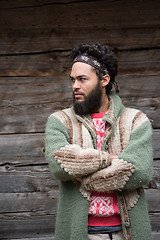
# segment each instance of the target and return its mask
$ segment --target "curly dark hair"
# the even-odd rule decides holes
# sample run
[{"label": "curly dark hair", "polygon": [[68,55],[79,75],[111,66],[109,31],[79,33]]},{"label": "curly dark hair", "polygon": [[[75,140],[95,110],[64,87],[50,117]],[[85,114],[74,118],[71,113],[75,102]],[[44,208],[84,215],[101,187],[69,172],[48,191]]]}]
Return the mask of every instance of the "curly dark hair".
[{"label": "curly dark hair", "polygon": [[[106,94],[108,95],[112,89],[112,85],[114,84],[117,94],[119,91],[117,83],[115,82],[115,78],[118,72],[118,66],[116,58],[116,49],[111,50],[111,49],[108,45],[92,44],[81,43],[79,45],[72,49],[71,56],[72,60],[73,59],[78,55],[83,53],[87,53],[87,54],[96,58],[102,63],[105,65],[108,71],[110,77],[110,81],[108,85],[106,87]],[[98,70],[94,68],[99,79],[101,80],[103,76],[103,74]]]}]

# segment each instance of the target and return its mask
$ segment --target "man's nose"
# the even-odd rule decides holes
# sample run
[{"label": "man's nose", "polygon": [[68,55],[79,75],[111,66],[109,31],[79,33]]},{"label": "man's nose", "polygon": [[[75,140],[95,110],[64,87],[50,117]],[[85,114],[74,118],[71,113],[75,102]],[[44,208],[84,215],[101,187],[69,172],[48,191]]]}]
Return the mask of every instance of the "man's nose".
[{"label": "man's nose", "polygon": [[73,90],[80,89],[80,82],[77,80],[75,80],[72,85]]}]

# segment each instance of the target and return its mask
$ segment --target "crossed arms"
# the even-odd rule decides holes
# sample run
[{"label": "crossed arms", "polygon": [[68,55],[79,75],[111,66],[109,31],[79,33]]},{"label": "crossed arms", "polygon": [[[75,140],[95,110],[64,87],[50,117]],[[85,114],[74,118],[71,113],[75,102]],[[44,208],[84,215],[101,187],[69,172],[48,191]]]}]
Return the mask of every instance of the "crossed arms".
[{"label": "crossed arms", "polygon": [[135,189],[142,186],[150,181],[152,176],[152,155],[151,132],[150,124],[147,122],[142,125],[131,134],[129,143],[126,149],[116,158],[103,151],[99,151],[91,148],[89,149],[83,149],[79,146],[74,144],[69,144],[69,137],[67,129],[60,121],[54,117],[49,117],[46,129],[46,156],[49,161],[51,171],[57,179],[64,181],[77,179],[81,180],[84,187],[87,191],[93,191],[102,192],[114,190],[129,189]]}]

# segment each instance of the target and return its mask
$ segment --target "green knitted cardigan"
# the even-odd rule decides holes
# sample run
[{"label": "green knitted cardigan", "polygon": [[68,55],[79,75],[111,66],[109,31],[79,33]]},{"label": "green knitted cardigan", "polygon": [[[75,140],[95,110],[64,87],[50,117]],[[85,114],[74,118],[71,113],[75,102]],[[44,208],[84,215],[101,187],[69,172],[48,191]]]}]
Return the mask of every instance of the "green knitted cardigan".
[{"label": "green knitted cardigan", "polygon": [[[110,103],[109,109],[103,120],[107,121],[110,125],[107,136],[104,140],[103,145],[103,151],[113,154],[117,154],[119,159],[122,159],[135,167],[134,172],[130,174],[131,176],[126,178],[124,186],[119,189],[117,188],[116,192],[120,210],[123,230],[123,235],[125,240],[148,240],[152,239],[151,230],[146,202],[143,187],[146,184],[152,179],[152,161],[153,157],[152,146],[152,132],[151,125],[145,114],[137,110],[125,108],[117,94],[112,93],[109,95]],[[57,152],[68,145],[73,144],[79,144],[83,149],[83,145],[78,142],[80,140],[74,140],[73,135],[82,141],[85,137],[83,132],[87,131],[90,140],[87,139],[89,146],[92,141],[92,147],[96,150],[96,140],[95,129],[89,114],[86,116],[79,116],[74,113],[73,108],[71,108],[52,114],[48,119],[46,129],[46,138],[45,143],[46,153],[46,157],[49,162],[50,170],[56,179],[60,180],[58,206],[57,211],[55,231],[55,240],[88,240],[88,211],[89,203],[88,199],[85,195],[85,191],[90,194],[91,188],[88,189],[89,182],[81,186],[75,181],[75,177],[66,170],[53,156],[53,152]],[[78,125],[86,131],[78,132],[74,131]],[[85,181],[89,176],[84,176]],[[115,174],[115,182],[118,175]],[[108,187],[107,182],[105,187]]]}]

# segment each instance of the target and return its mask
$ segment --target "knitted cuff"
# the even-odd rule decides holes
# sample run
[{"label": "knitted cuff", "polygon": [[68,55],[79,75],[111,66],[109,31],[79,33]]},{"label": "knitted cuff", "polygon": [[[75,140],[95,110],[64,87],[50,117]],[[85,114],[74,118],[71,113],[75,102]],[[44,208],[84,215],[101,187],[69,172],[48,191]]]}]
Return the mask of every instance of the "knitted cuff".
[{"label": "knitted cuff", "polygon": [[99,166],[99,170],[109,166],[111,163],[110,156],[109,158],[109,153],[108,152],[100,151],[99,152],[99,161],[100,165]]},{"label": "knitted cuff", "polygon": [[92,180],[91,179],[92,175],[90,175],[88,176],[83,178],[82,181],[83,186],[85,190],[89,192],[89,191],[94,192],[94,187],[92,185]]}]

